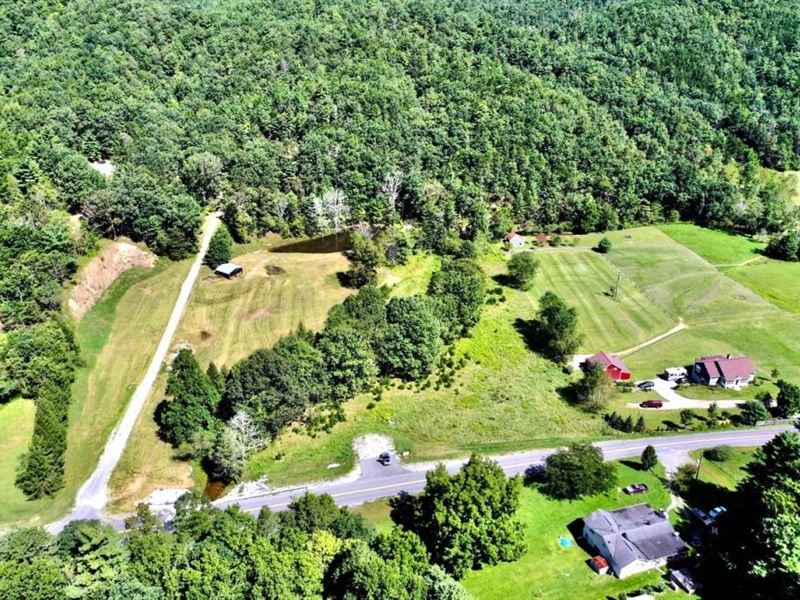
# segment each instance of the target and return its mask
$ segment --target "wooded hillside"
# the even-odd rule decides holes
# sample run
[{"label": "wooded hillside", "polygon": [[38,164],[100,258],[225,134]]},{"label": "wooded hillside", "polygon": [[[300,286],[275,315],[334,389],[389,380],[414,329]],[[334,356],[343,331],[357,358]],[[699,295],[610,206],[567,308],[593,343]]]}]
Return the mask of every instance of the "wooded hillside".
[{"label": "wooded hillside", "polygon": [[[48,204],[82,212],[102,235],[126,233],[148,242],[156,251],[178,257],[192,250],[198,206],[223,192],[231,232],[241,238],[269,229],[298,233],[330,228],[328,191],[340,190],[350,219],[386,220],[396,213],[426,220],[429,237],[481,235],[494,220],[498,230],[513,222],[586,231],[673,216],[750,231],[782,229],[786,210],[756,177],[758,164],[785,170],[800,165],[799,7],[791,1],[699,0],[596,1],[556,0],[519,3],[508,0],[269,2],[243,0],[175,2],[82,0],[68,3],[27,1],[0,8],[0,79],[4,92],[0,154],[4,198],[26,192],[20,178],[46,182],[54,188]],[[120,169],[108,186],[87,174],[86,159],[110,157]]]}]

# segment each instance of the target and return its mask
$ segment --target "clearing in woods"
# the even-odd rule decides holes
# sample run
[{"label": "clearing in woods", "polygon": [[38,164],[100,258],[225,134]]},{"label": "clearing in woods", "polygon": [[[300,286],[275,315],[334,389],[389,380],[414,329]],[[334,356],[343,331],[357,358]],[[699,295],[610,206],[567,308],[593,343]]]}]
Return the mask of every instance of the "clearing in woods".
[{"label": "clearing in woods", "polygon": [[[173,343],[173,350],[188,346],[194,350],[202,367],[213,361],[220,367],[229,367],[258,349],[271,347],[280,337],[293,331],[301,324],[313,330],[321,329],[330,307],[342,301],[352,291],[340,286],[336,273],[348,269],[348,261],[341,252],[269,252],[279,245],[278,238],[271,236],[234,250],[233,262],[244,266],[244,274],[229,281],[216,276],[207,268],[201,273]],[[159,439],[153,416],[156,407],[163,398],[167,379],[165,370],[154,387],[153,391],[137,422],[130,440],[110,482],[110,507],[115,510],[131,510],[137,502],[156,489],[174,487],[204,487],[204,473],[192,463],[176,460],[174,449]]]},{"label": "clearing in woods", "polygon": [[[272,446],[250,458],[247,476],[253,478],[266,475],[273,483],[288,484],[348,472],[353,466],[352,438],[373,431],[391,436],[400,451],[409,451],[413,460],[437,459],[477,452],[490,452],[557,445],[571,441],[600,437],[609,433],[601,419],[566,404],[556,391],[571,380],[559,367],[528,350],[519,328],[519,321],[533,319],[541,293],[546,289],[555,290],[578,308],[582,325],[588,334],[584,348],[618,350],[652,337],[675,324],[633,285],[622,285],[616,303],[607,293],[619,273],[613,265],[587,248],[569,248],[539,252],[541,270],[533,290],[526,292],[504,287],[505,302],[486,306],[483,317],[470,336],[456,343],[452,362],[457,364],[463,356],[466,366],[458,372],[453,387],[437,384],[437,373],[420,387],[397,383],[377,396],[364,394],[346,404],[347,421],[336,425],[329,434],[321,433],[312,438],[301,432],[285,431]],[[383,273],[380,281],[396,284],[391,293],[401,295],[424,291],[434,265],[424,256],[416,256],[413,264]],[[509,254],[496,249],[480,261],[488,276],[502,280]],[[490,280],[489,287],[496,288],[497,284]],[[340,466],[327,469],[334,462]]]}]

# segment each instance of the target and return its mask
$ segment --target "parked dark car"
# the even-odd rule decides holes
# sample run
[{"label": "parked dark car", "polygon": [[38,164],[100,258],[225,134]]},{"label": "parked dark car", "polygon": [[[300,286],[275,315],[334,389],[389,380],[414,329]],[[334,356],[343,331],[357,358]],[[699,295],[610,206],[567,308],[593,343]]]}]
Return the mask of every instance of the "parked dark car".
[{"label": "parked dark car", "polygon": [[646,484],[642,483],[633,484],[623,488],[624,492],[630,495],[634,495],[643,493],[647,492],[649,488]]},{"label": "parked dark car", "polygon": [[648,408],[659,409],[663,407],[663,401],[654,399],[651,399],[640,403],[640,408]]},{"label": "parked dark car", "polygon": [[642,381],[636,386],[640,389],[645,390],[650,390],[654,388],[655,387],[655,383],[650,380],[646,380],[648,381]]},{"label": "parked dark car", "polygon": [[391,454],[388,452],[384,452],[380,454],[378,458],[378,462],[385,466],[389,465],[391,461]]}]

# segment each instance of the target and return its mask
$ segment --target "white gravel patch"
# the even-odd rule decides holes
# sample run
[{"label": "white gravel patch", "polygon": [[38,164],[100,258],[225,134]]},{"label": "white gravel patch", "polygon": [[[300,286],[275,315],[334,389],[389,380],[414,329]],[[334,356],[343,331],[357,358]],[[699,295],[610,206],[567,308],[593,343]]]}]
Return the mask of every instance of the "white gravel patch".
[{"label": "white gravel patch", "polygon": [[367,434],[354,439],[353,442],[353,448],[357,455],[359,460],[364,460],[375,459],[383,452],[387,452],[395,453],[394,441],[388,436],[377,434]]},{"label": "white gravel patch", "polygon": [[246,498],[270,495],[297,489],[307,489],[312,490],[318,486],[355,482],[362,476],[360,462],[366,460],[374,460],[383,452],[395,452],[394,442],[390,437],[377,434],[367,434],[353,439],[353,448],[357,457],[355,468],[348,473],[337,478],[320,480],[299,485],[272,487],[265,478],[254,481],[240,483],[216,502],[227,505]]}]

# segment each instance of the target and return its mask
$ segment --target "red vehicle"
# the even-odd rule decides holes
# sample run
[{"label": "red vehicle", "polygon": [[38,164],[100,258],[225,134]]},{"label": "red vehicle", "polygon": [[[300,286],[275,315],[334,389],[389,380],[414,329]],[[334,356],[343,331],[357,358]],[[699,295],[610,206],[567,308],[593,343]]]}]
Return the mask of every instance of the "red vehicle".
[{"label": "red vehicle", "polygon": [[640,403],[640,408],[650,408],[659,409],[663,407],[663,403],[661,400],[651,399]]}]

